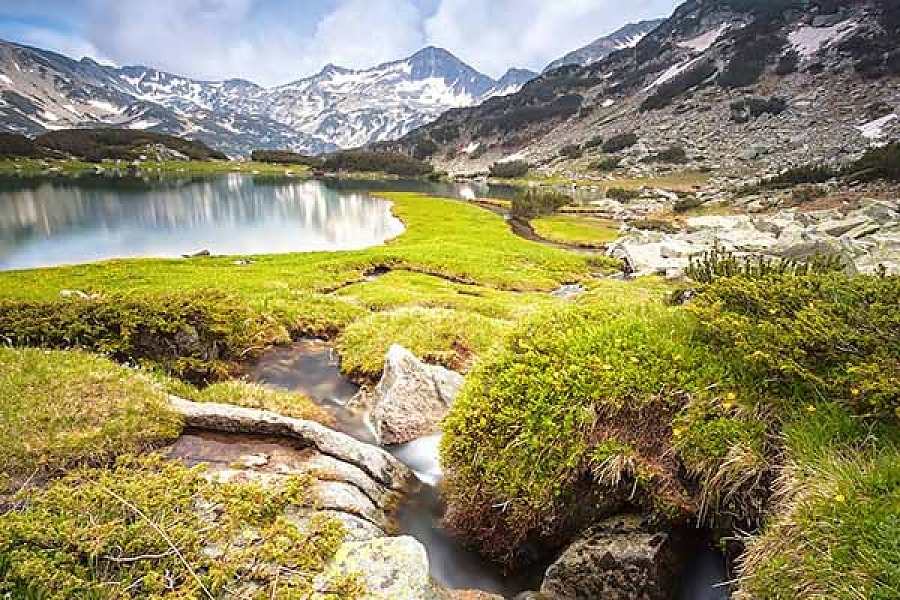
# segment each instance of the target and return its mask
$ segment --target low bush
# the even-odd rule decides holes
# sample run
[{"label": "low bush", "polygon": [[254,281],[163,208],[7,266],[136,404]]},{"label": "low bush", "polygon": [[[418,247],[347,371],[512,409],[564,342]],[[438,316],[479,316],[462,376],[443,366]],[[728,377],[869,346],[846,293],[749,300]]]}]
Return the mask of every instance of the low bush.
[{"label": "low bush", "polygon": [[399,176],[418,177],[430,174],[434,169],[432,165],[428,163],[398,152],[388,151],[354,150],[345,150],[326,155],[323,159],[322,168],[332,171],[380,172]]},{"label": "low bush", "polygon": [[84,348],[103,354],[121,362],[133,362],[157,366],[174,375],[198,383],[206,383],[226,377],[236,369],[238,363],[247,361],[273,343],[286,340],[287,336],[282,327],[260,316],[233,297],[217,292],[204,292],[157,295],[121,294],[104,295],[94,299],[63,299],[52,301],[30,301],[0,300],[0,335],[15,346],[36,346],[48,348]]},{"label": "low bush", "polygon": [[99,161],[105,159],[116,159],[133,160],[146,153],[147,146],[161,145],[181,153],[193,160],[227,159],[226,155],[210,148],[204,143],[155,132],[124,129],[84,129],[58,130],[40,135],[34,140],[38,145],[48,149],[93,161]]},{"label": "low bush", "polygon": [[681,164],[687,162],[688,159],[686,150],[682,147],[678,146],[671,146],[656,153],[645,160],[648,162],[658,162],[674,164]]},{"label": "low bush", "polygon": [[512,217],[523,219],[529,219],[552,214],[562,207],[572,203],[571,196],[553,189],[531,188],[523,191],[513,198],[511,208]]},{"label": "low bush", "polygon": [[705,199],[696,195],[687,195],[676,200],[673,204],[673,210],[677,213],[685,213],[705,205]]},{"label": "low bush", "polygon": [[669,220],[649,218],[644,218],[640,219],[635,219],[628,221],[629,226],[638,230],[655,231],[672,234],[678,233],[681,229],[675,223]]},{"label": "low bush", "polygon": [[870,149],[858,160],[844,170],[845,176],[857,180],[868,181],[882,179],[893,181],[900,181],[900,142],[894,142],[884,146]]},{"label": "low bush", "polygon": [[625,202],[639,198],[642,194],[637,190],[618,187],[611,187],[606,190],[605,196],[608,198],[620,201]]},{"label": "low bush", "polygon": [[841,403],[858,413],[900,419],[900,313],[896,309],[900,300],[900,277],[849,277],[833,270],[834,264],[818,268],[785,268],[783,273],[764,268],[759,272],[717,278],[689,308],[703,323],[707,342],[725,359],[743,364],[743,377],[769,398],[774,408],[801,412],[817,398],[829,399]]},{"label": "low bush", "polygon": [[322,166],[322,160],[317,157],[302,154],[284,150],[253,150],[251,153],[251,160],[258,162],[281,164],[302,165],[316,168]]},{"label": "low bush", "polygon": [[615,135],[607,139],[603,144],[602,148],[605,153],[614,154],[638,144],[639,139],[636,134],[630,132]]},{"label": "low bush", "polygon": [[779,61],[776,67],[776,74],[780,76],[785,76],[796,72],[799,66],[801,57],[799,53],[795,50],[791,50],[780,57]]},{"label": "low bush", "polygon": [[490,166],[489,173],[491,177],[502,178],[520,178],[526,176],[530,170],[530,166],[526,161],[516,160],[517,161],[496,162]]},{"label": "low bush", "polygon": [[590,164],[589,168],[596,171],[607,172],[613,171],[619,168],[621,159],[614,157],[608,157],[595,161]]},{"label": "low bush", "polygon": [[49,156],[51,154],[47,149],[40,146],[31,139],[23,135],[12,133],[0,132],[0,157],[7,158],[41,158]]},{"label": "low bush", "polygon": [[822,165],[808,165],[789,169],[773,177],[764,180],[761,184],[762,187],[776,188],[781,187],[789,187],[804,184],[815,184],[824,183],[838,176],[839,172],[829,167]]},{"label": "low bush", "polygon": [[806,262],[787,259],[773,259],[766,257],[742,257],[717,248],[692,259],[685,272],[690,278],[700,283],[707,284],[722,278],[738,276],[753,277],[763,277],[771,275],[801,275],[820,274],[843,271],[845,267],[839,255],[816,255]]},{"label": "low bush", "polygon": [[595,148],[602,147],[605,139],[601,136],[597,136],[592,138],[586,142],[582,145],[585,150],[590,150]]},{"label": "low bush", "polygon": [[582,146],[575,144],[570,144],[560,148],[559,153],[560,157],[571,159],[578,159],[582,157],[584,153],[584,150]]},{"label": "low bush", "polygon": [[730,106],[732,120],[739,123],[745,123],[764,114],[768,114],[777,116],[785,111],[787,107],[787,102],[784,98],[776,97],[766,98],[749,97],[738,101],[732,102]]}]

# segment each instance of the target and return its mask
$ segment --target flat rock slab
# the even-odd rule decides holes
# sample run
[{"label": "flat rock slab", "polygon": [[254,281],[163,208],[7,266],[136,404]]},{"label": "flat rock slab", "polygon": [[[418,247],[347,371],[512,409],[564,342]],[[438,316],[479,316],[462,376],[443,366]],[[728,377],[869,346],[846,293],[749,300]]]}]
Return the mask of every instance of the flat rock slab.
[{"label": "flat rock slab", "polygon": [[378,483],[392,490],[400,491],[406,488],[414,479],[412,472],[398,460],[382,449],[359,441],[349,436],[332,430],[316,422],[290,418],[271,412],[215,403],[197,403],[170,395],[170,406],[183,417],[187,427],[220,432],[288,438],[315,449],[319,453],[357,467]]}]

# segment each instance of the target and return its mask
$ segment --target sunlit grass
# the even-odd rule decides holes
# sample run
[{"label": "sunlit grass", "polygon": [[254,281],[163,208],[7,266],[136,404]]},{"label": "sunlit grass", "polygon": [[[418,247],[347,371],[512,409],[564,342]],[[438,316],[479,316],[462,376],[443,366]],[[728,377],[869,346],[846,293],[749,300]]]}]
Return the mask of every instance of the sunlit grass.
[{"label": "sunlit grass", "polygon": [[580,246],[599,246],[615,240],[619,237],[619,224],[614,221],[587,216],[561,215],[554,215],[533,220],[531,224],[537,234],[545,239],[566,244]]}]

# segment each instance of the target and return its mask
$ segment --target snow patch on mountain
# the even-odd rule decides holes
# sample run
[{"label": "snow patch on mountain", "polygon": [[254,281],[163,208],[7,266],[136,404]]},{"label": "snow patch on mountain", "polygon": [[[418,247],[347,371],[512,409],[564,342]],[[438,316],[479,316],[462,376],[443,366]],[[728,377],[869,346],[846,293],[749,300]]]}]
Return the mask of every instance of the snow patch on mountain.
[{"label": "snow patch on mountain", "polygon": [[790,33],[788,39],[795,50],[805,58],[809,58],[821,50],[843,39],[857,27],[857,23],[852,19],[827,27],[820,27],[804,26]]}]

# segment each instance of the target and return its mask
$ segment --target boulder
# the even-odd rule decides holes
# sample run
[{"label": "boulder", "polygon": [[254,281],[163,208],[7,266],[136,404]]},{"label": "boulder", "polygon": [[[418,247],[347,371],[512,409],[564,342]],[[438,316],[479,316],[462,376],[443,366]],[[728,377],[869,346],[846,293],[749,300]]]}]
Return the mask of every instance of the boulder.
[{"label": "boulder", "polygon": [[[315,589],[326,590],[334,587],[329,583],[350,574],[358,574],[366,591],[358,600],[443,600],[446,596],[444,591],[434,584],[429,574],[429,563],[425,548],[411,536],[380,538],[359,542],[346,542],[340,547],[323,574],[316,582]],[[328,596],[318,592],[311,598],[323,600]]]},{"label": "boulder", "polygon": [[640,516],[624,516],[602,522],[587,532],[563,551],[559,558],[547,569],[540,592],[553,599],[584,600],[599,598],[606,600],[661,600],[671,597],[675,577],[680,567],[679,560],[685,553],[676,553],[673,539],[669,533],[652,531],[646,527]]},{"label": "boulder", "polygon": [[384,445],[402,444],[439,432],[441,422],[455,400],[464,381],[462,376],[445,368],[426,364],[416,358],[409,350],[395,344],[391,346],[386,356],[383,375],[375,390],[373,415],[376,433],[380,443]]}]

